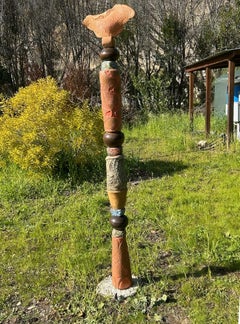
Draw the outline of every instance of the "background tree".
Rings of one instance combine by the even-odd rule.
[[[238,32],[240,23],[240,0],[229,1],[223,0],[128,0],[124,1],[112,0],[99,1],[91,0],[62,0],[0,0],[0,67],[12,77],[9,84],[13,93],[20,87],[28,84],[38,79],[49,75],[55,78],[60,85],[71,92],[73,100],[82,100],[87,99],[94,103],[100,103],[98,80],[98,70],[101,62],[97,58],[101,48],[101,41],[96,39],[95,35],[86,29],[82,24],[83,19],[89,14],[95,14],[105,11],[117,3],[125,3],[133,7],[136,12],[135,18],[128,23],[125,29],[117,39],[117,46],[121,53],[119,63],[121,70],[123,83],[123,99],[125,115],[130,119],[137,113],[156,113],[166,110],[184,110],[187,106],[187,82],[185,72],[185,66],[189,63],[230,47],[239,47],[240,36]]]
[[[19,4],[14,0],[1,0],[1,9],[0,32],[1,32],[0,39],[0,52],[1,60],[0,64],[7,69],[11,76],[13,90],[17,90],[20,85],[25,85],[24,74],[24,64],[26,60],[26,47],[24,46],[25,42],[28,38],[19,14],[19,10],[20,2]]]

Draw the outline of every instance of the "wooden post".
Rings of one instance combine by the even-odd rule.
[[[234,87],[235,67],[235,62],[234,62],[230,60],[228,62],[228,102],[227,121],[227,145],[229,149],[233,136],[233,130],[234,132],[233,125],[233,119],[234,99]]]
[[[193,107],[194,88],[194,76],[193,72],[190,72],[189,75],[189,110],[190,124],[190,128],[192,132],[193,130],[193,121],[194,115],[193,117],[194,112]]]
[[[205,131],[207,137],[210,133],[210,129],[211,111],[211,70],[210,68],[206,68],[206,108],[205,125]]]

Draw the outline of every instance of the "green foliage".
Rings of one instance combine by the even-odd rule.
[[[201,29],[198,35],[198,39],[196,45],[196,54],[198,58],[202,59],[211,55],[213,48],[214,45],[216,45],[216,38],[215,31],[212,27],[211,29],[211,22],[207,19],[206,19],[202,21]]]
[[[138,98],[144,110],[145,114],[154,113],[152,114],[157,114],[165,112],[168,108],[167,103],[168,103],[167,96],[167,91],[168,83],[163,81],[165,80],[159,75],[155,76],[151,76],[148,80],[144,74],[145,73],[141,73],[136,77],[132,75],[133,84],[138,93]]]
[[[213,18],[210,16],[203,20],[200,26],[200,31],[197,35],[196,50],[196,54],[198,58],[202,59],[210,55],[223,50],[238,47],[240,39],[238,31],[240,26],[240,20],[239,15],[240,9],[238,1],[220,7],[217,12],[217,16]]]
[[[187,82],[185,72],[186,59],[185,55],[186,49],[186,40],[187,30],[186,23],[179,13],[174,11],[173,12],[169,11],[171,12],[166,13],[162,22],[162,27],[161,32],[162,40],[159,42],[162,43],[163,54],[160,54],[161,67],[163,70],[164,81],[166,90],[168,105],[168,110],[182,109],[186,104],[186,94],[184,90],[187,86]]]
[[[239,42],[240,40],[238,31],[240,27],[240,20],[239,16],[240,10],[239,4],[237,5],[230,4],[227,6],[222,6],[219,12],[216,36],[218,45],[218,49],[222,49],[238,47],[239,46]]]
[[[154,45],[147,44],[147,48],[156,47],[158,50],[144,54],[150,60],[145,64],[140,65],[139,70],[132,75],[133,85],[138,94],[138,101],[144,110],[148,113],[160,113],[186,109],[186,96],[187,92],[185,90],[187,83],[185,72],[186,59],[185,55],[186,37],[186,26],[180,15],[175,12],[164,12],[160,25],[161,27],[159,33],[155,30],[153,34],[158,33],[158,43]]]
[[[170,12],[165,15],[165,16],[162,23],[162,31],[165,49],[167,55],[171,55],[175,56],[181,54],[182,47],[184,46],[184,39],[186,32],[186,28],[185,24],[181,21],[181,18],[177,12]],[[180,57],[177,58],[180,59]]]
[[[99,112],[91,112],[86,101],[81,108],[71,104],[68,92],[58,88],[56,82],[51,78],[41,79],[25,88],[21,88],[15,96],[2,103],[3,114],[0,119],[0,155],[1,159],[0,163],[3,164],[7,161],[12,162],[24,169],[52,172],[53,170],[60,169],[69,172],[73,171],[77,167],[91,162],[92,158],[98,156],[102,151],[102,126],[101,117]]]

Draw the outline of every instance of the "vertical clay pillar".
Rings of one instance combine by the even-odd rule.
[[[103,44],[103,49],[99,55],[102,61],[100,75],[100,81],[102,108],[105,132],[103,138],[104,142],[107,147],[106,167],[107,177],[107,190],[111,208],[111,215],[110,222],[113,228],[112,233],[112,283],[115,288],[120,289],[124,289],[128,288],[132,285],[132,281],[128,249],[126,238],[126,233],[125,229],[128,223],[128,219],[125,213],[125,208],[127,192],[127,181],[124,163],[124,157],[122,151],[122,146],[124,139],[124,135],[121,131],[122,126],[121,105],[121,90],[120,73],[116,61],[119,55],[118,51],[114,46],[114,40]]]
[[[121,80],[118,66],[116,62],[119,56],[119,52],[115,47],[114,37],[118,35],[122,30],[125,23],[135,15],[134,10],[126,5],[115,5],[113,8],[100,15],[91,16],[87,16],[83,22],[84,25],[94,32],[96,36],[102,38],[102,44],[103,48],[100,55],[102,61],[99,75],[103,118],[104,124],[104,132],[103,141],[107,148],[106,166],[107,180],[107,191],[111,207],[110,211],[111,215],[110,219],[110,223],[113,229],[112,232],[112,283],[115,289],[126,289],[132,286],[132,280],[129,255],[126,239],[126,227],[128,223],[128,219],[125,213],[125,208],[127,193],[127,182],[122,145],[124,141],[124,135],[121,130],[122,128],[122,111],[121,88]]]

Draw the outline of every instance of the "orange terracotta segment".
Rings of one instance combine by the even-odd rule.
[[[131,274],[130,261],[129,257],[128,248],[125,236],[121,237],[112,237],[112,282],[113,286],[117,289],[126,289],[132,286],[132,278]]]
[[[115,47],[115,41],[113,37],[111,36],[107,36],[109,37],[103,37],[102,40],[102,45],[103,47],[110,48]]]
[[[122,128],[122,120],[120,119],[118,119],[114,117],[110,117],[110,118],[104,120],[104,130],[107,132],[113,132],[120,131]]]
[[[104,124],[104,128],[106,132],[120,131],[122,127],[122,113],[121,106],[122,108],[121,93],[121,83],[119,71],[115,69],[100,71],[100,83],[101,95],[102,109]]]
[[[127,190],[123,190],[125,191],[112,192],[114,191],[108,191],[108,197],[110,202],[111,208],[116,209],[123,209],[125,207],[127,198]]]
[[[123,29],[124,25],[130,18],[134,17],[135,13],[133,9],[127,5],[123,5],[117,4],[112,8],[101,14],[95,15],[89,15],[84,19],[83,23],[86,27],[94,32],[96,36],[100,38],[112,36],[117,36]]]
[[[110,132],[108,133],[120,131],[122,127],[122,122],[120,118],[112,117],[108,117],[107,115],[105,119],[104,117],[104,128],[105,132]]]
[[[100,82],[101,98],[103,109],[108,109],[113,110],[113,109],[117,110],[121,110],[121,83],[119,71],[115,69],[110,69],[112,70],[108,70],[100,71],[99,75],[100,77]]]

